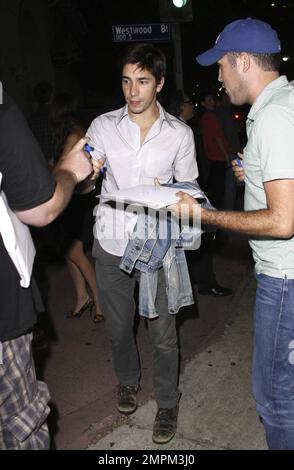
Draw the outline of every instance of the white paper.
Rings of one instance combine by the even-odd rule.
[[[169,206],[171,204],[175,203],[180,199],[176,196],[176,192],[183,191],[194,197],[203,197],[203,192],[200,190],[183,189],[176,187],[172,187],[148,185],[141,185],[133,187],[119,190],[109,193],[102,194],[98,196],[104,201],[109,200],[126,203],[138,204],[156,209],[158,209]]]
[[[5,247],[17,270],[20,276],[20,286],[27,288],[30,284],[32,271],[35,254],[35,248],[30,233],[29,228],[19,220],[9,206],[5,195],[3,191],[1,191],[1,184],[2,176],[0,172],[0,232]]]

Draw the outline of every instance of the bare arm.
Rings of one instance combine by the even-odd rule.
[[[46,202],[38,206],[28,210],[22,211],[17,211],[16,214],[21,221],[27,224],[41,227],[50,223],[62,212],[69,202],[74,189],[76,185],[87,178],[91,174],[93,169],[90,160],[82,149],[87,141],[87,139],[83,138],[78,141],[69,153],[61,157],[53,172],[56,179],[56,186],[53,196]]]
[[[286,239],[293,237],[294,233],[294,180],[286,179],[284,180],[276,180],[264,183],[267,204],[267,208],[262,210],[243,212],[214,211],[201,209],[201,220],[203,224],[212,225],[221,229],[239,232],[253,236],[267,237],[271,238]],[[170,208],[175,212],[181,213],[181,216],[193,215],[193,206],[198,203],[187,194],[179,193],[182,198],[180,202]]]
[[[67,137],[63,150],[63,154],[68,154],[76,144],[79,140],[85,136],[85,132],[80,126],[76,126],[73,132]],[[96,179],[96,175],[95,178],[88,177],[83,181],[77,184],[74,191],[80,194],[85,194],[92,191],[94,187]]]

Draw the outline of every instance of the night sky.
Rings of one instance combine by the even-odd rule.
[[[185,89],[190,93],[196,90],[196,84],[200,84],[200,87],[217,87],[217,66],[204,68],[196,64],[195,56],[208,48],[212,47],[218,35],[226,24],[236,19],[249,16],[267,21],[278,31],[285,53],[293,53],[293,59],[284,64],[282,72],[287,74],[290,79],[294,79],[294,34],[293,30],[294,16],[294,1],[280,0],[275,1],[237,0],[192,0],[193,12],[193,22],[181,23],[184,81]],[[118,93],[120,88],[120,79],[116,66],[117,56],[126,43],[114,43],[112,36],[112,25],[119,24],[137,24],[156,23],[160,22],[159,5],[158,0],[77,0],[77,5],[85,20],[87,27],[87,31],[81,42],[83,63],[80,69],[81,79],[84,87],[98,87],[106,95],[112,95]],[[171,64],[174,53],[172,43],[157,43],[167,55],[169,64]],[[84,72],[86,67],[88,73],[86,77]]]

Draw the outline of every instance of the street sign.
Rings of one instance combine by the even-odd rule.
[[[167,23],[162,23],[158,24],[154,24],[122,25],[112,25],[113,38],[114,42],[151,41],[166,41],[170,40],[170,25]]]

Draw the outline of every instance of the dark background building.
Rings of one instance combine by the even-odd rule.
[[[121,105],[120,80],[116,65],[118,55],[126,43],[113,41],[112,26],[122,24],[139,24],[160,23],[162,19],[162,9],[159,4],[165,1],[166,7],[171,9],[171,18],[175,9],[170,0],[0,0],[0,68],[1,80],[4,85],[16,99],[28,115],[32,110],[32,88],[40,81],[48,81],[54,85],[57,91],[71,90],[79,97],[82,107],[92,109],[93,113]],[[249,0],[189,0],[192,5],[193,14],[192,21],[180,22],[183,80],[185,89],[191,93],[204,86],[217,89],[217,67],[203,68],[197,65],[195,59],[196,54],[212,46],[225,24],[238,18],[249,16],[266,20],[277,30],[283,45],[283,55],[290,58],[282,64],[282,72],[287,74],[290,79],[294,79],[294,0],[261,1]],[[175,75],[175,42],[171,41],[158,42],[168,57],[168,77],[166,90],[170,91],[177,86]]]

